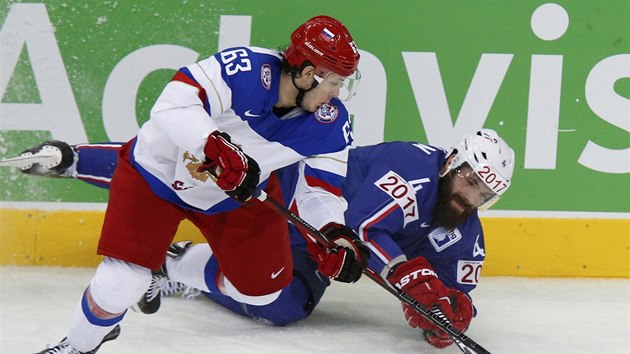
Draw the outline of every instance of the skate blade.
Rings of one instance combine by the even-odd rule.
[[[138,305],[139,304],[135,304],[129,307],[129,309],[130,309],[134,312],[136,313],[143,314],[143,313]]]
[[[42,166],[53,165],[57,163],[61,160],[61,151],[41,151],[37,153],[29,155],[23,155],[11,158],[3,159],[0,160],[0,166],[9,167],[16,167],[20,169],[26,169],[30,168],[34,164],[38,164]]]

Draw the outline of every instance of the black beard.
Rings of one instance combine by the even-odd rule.
[[[456,210],[451,206],[451,202],[453,199],[457,199],[461,201],[461,197],[452,193],[452,177],[451,173],[449,173],[440,179],[438,185],[438,195],[434,210],[434,218],[433,223],[435,226],[442,227],[448,230],[452,230],[462,223],[471,215],[474,210],[471,206],[467,208],[461,213]]]

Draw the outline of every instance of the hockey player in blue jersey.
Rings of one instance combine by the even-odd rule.
[[[300,198],[299,194],[311,194],[321,199],[336,195],[348,203],[344,221],[356,230],[372,251],[368,267],[393,284],[397,284],[427,307],[440,306],[446,315],[459,330],[466,331],[474,313],[470,293],[476,287],[485,255],[484,239],[477,209],[490,207],[510,186],[514,163],[513,152],[494,131],[483,129],[462,139],[448,152],[440,148],[415,143],[395,142],[356,148],[326,161],[328,169],[306,171],[310,166],[296,164],[283,169],[279,174],[285,203],[295,211],[311,208],[307,198]],[[165,264],[172,282],[179,281],[204,290],[207,297],[237,313],[274,325],[284,325],[307,317],[322,297],[330,281],[317,275],[318,264],[308,255],[306,242],[296,229],[291,229],[294,279],[275,301],[265,306],[250,306],[234,300],[209,287],[205,279],[215,277],[216,261],[207,245],[200,244],[189,247],[188,241],[172,245]],[[75,159],[70,158],[61,170],[24,170],[28,173],[73,176],[106,187],[110,171],[116,166],[112,150],[116,145],[87,144],[74,146]],[[410,325],[421,329],[426,342],[441,349],[451,344],[453,340],[403,303],[404,314]],[[328,211],[340,206],[334,198],[325,203]],[[318,247],[309,242],[310,254],[316,258],[320,253]],[[55,143],[70,156],[74,155],[70,147],[63,143]],[[188,266],[197,262],[207,265],[204,272],[194,271],[201,268]],[[158,288],[146,294],[159,300]]]
[[[111,181],[109,199],[97,252],[104,257],[76,309],[68,335],[57,345],[40,353],[95,353],[103,342],[117,338],[126,309],[137,302],[155,280],[152,272],[160,269],[180,222],[189,219],[203,234],[217,263],[217,277],[211,280],[219,293],[243,303],[260,306],[273,302],[292,281],[292,257],[286,220],[260,203],[250,201],[256,188],[263,188],[270,195],[280,198],[280,185],[274,171],[301,161],[307,164],[329,154],[345,150],[352,142],[351,126],[347,110],[338,98],[350,98],[358,72],[359,52],[350,34],[342,23],[328,16],[316,16],[293,31],[289,45],[284,52],[253,47],[230,48],[179,70],[165,87],[152,109],[149,120],[141,127],[136,137],[122,146]],[[327,248],[319,263],[332,279],[345,282],[356,282],[367,263],[368,252],[351,229],[330,219],[321,229],[334,241],[346,241],[343,245]]]
[[[346,208],[343,222],[354,229],[370,249],[369,268],[391,284],[401,289],[427,307],[438,306],[459,331],[466,331],[475,313],[470,293],[476,286],[485,256],[483,232],[477,211],[491,207],[510,186],[514,165],[514,152],[493,130],[483,129],[464,137],[448,151],[432,146],[407,142],[393,142],[350,149],[322,162],[328,168],[314,171],[311,166],[297,164],[281,170],[284,202],[301,215],[308,209],[317,209],[322,214],[337,214],[336,208]],[[298,275],[277,301],[264,307],[243,306],[211,292],[207,296],[238,313],[274,324],[284,324],[308,316],[323,294],[329,282],[312,274],[318,265],[305,256],[304,249],[315,259],[322,254],[316,245],[293,229],[291,238],[294,257],[294,273]],[[450,337],[403,302],[403,312],[410,326],[421,329],[426,342],[438,348],[444,348],[454,343]],[[167,259],[167,265],[174,269],[194,259],[208,259],[208,265],[212,263],[203,244],[191,247],[190,260],[187,251],[178,259]],[[208,291],[202,282],[187,279],[183,282]],[[305,217],[311,223],[317,225],[318,220]],[[330,195],[341,197],[335,200]]]

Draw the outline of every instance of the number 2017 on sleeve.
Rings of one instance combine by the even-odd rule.
[[[413,218],[414,220],[418,218],[417,211],[417,203],[415,195],[415,190],[401,177],[392,171],[390,171],[374,183],[380,189],[390,195],[395,202],[400,205],[400,206],[403,211],[405,218]]]
[[[457,267],[457,279],[458,283],[466,285],[474,285],[478,284],[479,278],[483,263],[483,261],[477,261],[459,260]]]

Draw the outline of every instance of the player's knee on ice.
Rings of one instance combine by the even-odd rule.
[[[293,273],[293,279],[289,286],[283,289],[278,299],[267,305],[257,306],[240,303],[225,295],[210,293],[203,293],[211,300],[236,313],[252,318],[261,323],[277,326],[282,326],[299,321],[309,316],[320,300],[330,282],[327,278],[316,273],[317,265],[305,251],[294,247],[292,250],[294,266]]]

